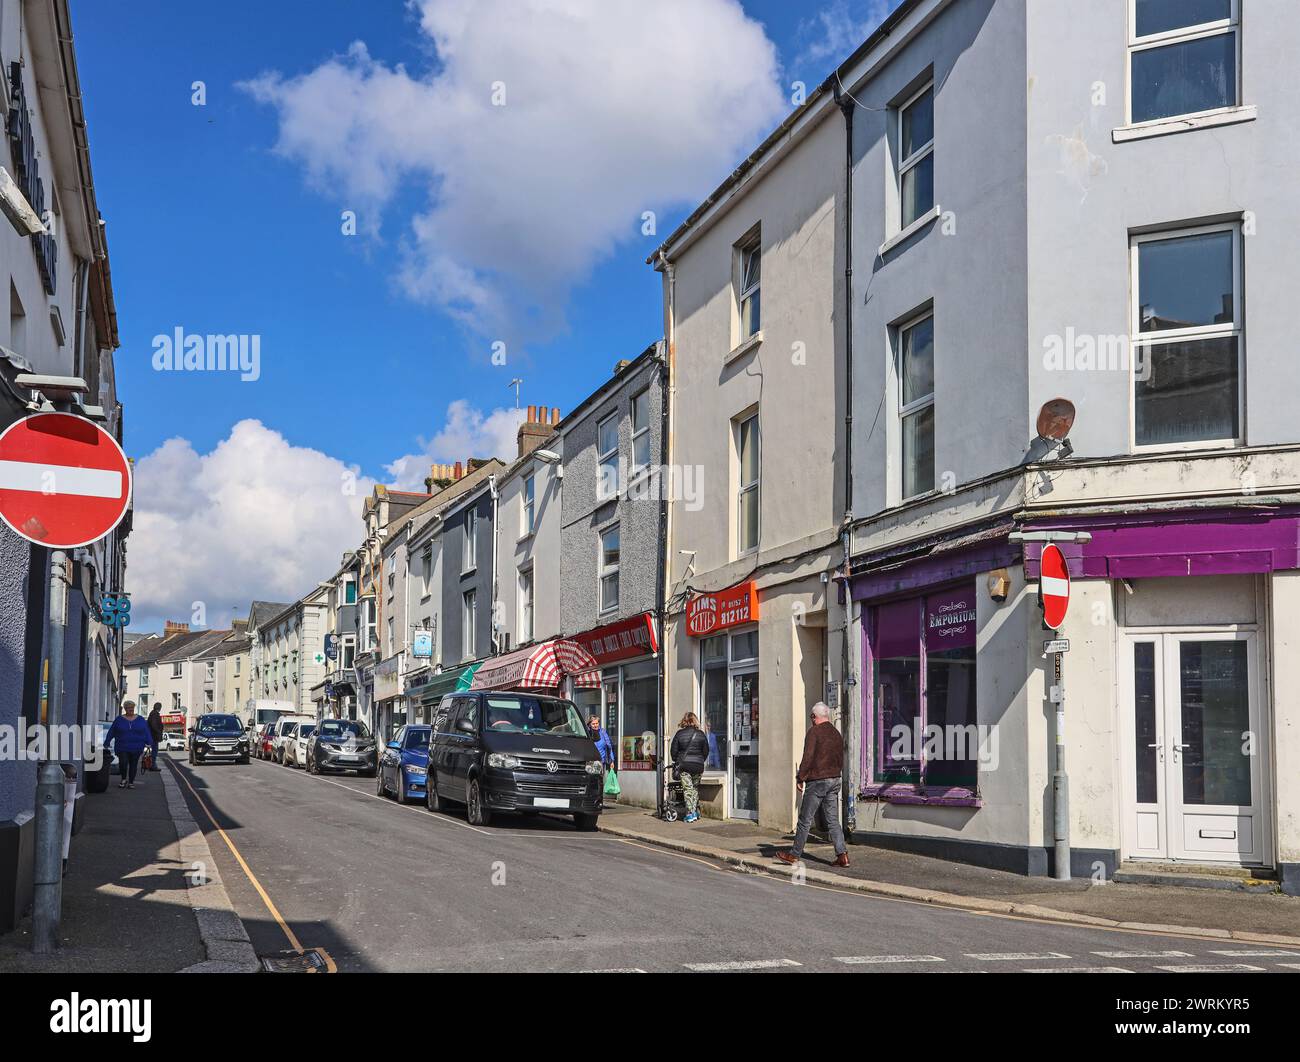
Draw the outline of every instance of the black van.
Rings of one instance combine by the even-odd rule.
[[[439,811],[447,801],[466,804],[471,825],[487,826],[496,812],[536,813],[541,811],[572,814],[580,830],[595,830],[603,799],[603,764],[577,707],[571,701],[528,693],[477,691],[444,696],[433,718],[425,801],[431,811]]]

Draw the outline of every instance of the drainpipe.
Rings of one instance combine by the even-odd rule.
[[[499,497],[495,474],[488,476],[488,481],[492,504],[493,541],[491,565],[491,577],[492,597],[490,619],[493,655],[499,654],[500,650],[497,619],[498,605],[498,584],[497,555],[499,535],[499,521],[498,517]]]
[[[845,262],[844,287],[845,411],[843,452],[845,469],[844,490],[845,509],[841,533],[843,576],[840,584],[844,597],[844,618],[841,651],[841,716],[846,748],[842,771],[842,823],[846,841],[851,842],[856,824],[851,751],[858,749],[861,739],[851,699],[856,684],[852,683],[850,637],[853,629],[851,590],[849,580],[852,523],[854,511],[853,470],[853,227],[854,101],[851,95],[844,93],[837,77],[835,87],[835,99],[845,119],[846,158],[845,163]]]
[[[675,344],[675,268],[661,249],[657,268],[664,273],[666,312],[663,358],[657,358],[661,385],[660,495],[657,595],[658,632],[660,653],[659,684],[660,713],[662,722],[659,753],[656,757],[656,799],[657,815],[662,818],[664,811],[664,756],[667,745],[667,726],[669,707],[669,664],[666,632],[669,570],[667,559],[671,532],[671,511],[663,478],[671,476],[673,455],[671,414],[673,407]]]

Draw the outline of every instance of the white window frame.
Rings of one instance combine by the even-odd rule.
[[[422,600],[429,598],[432,590],[433,554],[432,544],[427,544],[421,552],[421,596]]]
[[[601,529],[598,535],[598,563],[597,602],[599,614],[604,615],[617,612],[621,602],[621,581],[620,577],[621,561],[621,524],[613,523]],[[619,561],[611,565],[607,565],[605,559],[606,552],[605,543],[606,537],[612,533],[619,534]],[[614,600],[612,604],[605,604],[604,588],[607,579],[613,579],[614,593]]]
[[[172,662],[172,677],[173,679],[182,677],[182,662]]]
[[[521,538],[525,538],[533,534],[535,530],[536,496],[536,472],[530,472],[523,480],[520,493],[521,531]]]
[[[215,660],[209,660],[205,662],[205,678],[208,682],[214,680],[216,676],[216,664]]]
[[[899,493],[900,501],[905,502],[932,492],[935,488],[909,495],[906,491],[907,477],[904,424],[908,418],[934,405],[937,386],[937,373],[928,396],[904,404],[905,358],[905,339],[908,332],[928,319],[933,320],[935,315],[933,305],[895,326],[896,342],[896,393],[895,404],[897,409],[898,441]],[[937,482],[937,468],[932,471],[932,481]],[[935,427],[937,443],[937,417]]]
[[[650,453],[650,388],[646,387],[632,396],[629,403],[631,434],[631,452],[630,479],[636,479],[649,467],[652,457]],[[636,413],[637,402],[644,398],[645,423],[638,428]],[[646,461],[642,464],[637,462],[637,446],[639,441],[644,438],[646,447]]]
[[[533,566],[529,565],[519,568],[517,577],[518,597],[518,631],[517,644],[524,644],[533,640],[535,633],[535,594],[536,586]]]
[[[736,465],[736,542],[737,558],[757,553],[761,540],[762,433],[758,410],[748,413],[733,420],[733,443]],[[744,426],[752,422],[754,426],[754,435],[758,448],[757,463],[757,477],[750,483],[742,479],[744,466],[742,444]],[[758,494],[756,509],[755,538],[752,546],[746,546],[742,540],[744,521],[743,515],[746,496],[750,491]]]
[[[597,461],[597,493],[598,501],[604,502],[618,496],[621,485],[621,471],[619,459],[620,448],[618,414],[617,410],[597,421],[596,441]],[[601,450],[601,442],[605,426],[614,421],[614,445],[611,449]],[[609,486],[609,478],[603,472],[612,457],[614,471],[612,491]]]
[[[463,534],[462,563],[462,574],[466,574],[475,570],[477,566],[478,516],[477,505],[466,510],[466,515],[462,527]]]
[[[241,658],[239,655],[235,655],[234,660],[233,675],[238,678],[241,674]]]
[[[909,221],[904,216],[903,188],[905,175],[926,158],[934,155],[937,134],[935,81],[931,78],[914,93],[896,107],[895,147],[897,160],[895,178],[895,190],[899,231],[905,232],[912,226],[923,222],[933,211],[937,198],[933,187],[931,206]],[[932,124],[933,128],[930,140],[919,146],[907,158],[903,157],[904,113],[928,92],[932,92]]]
[[[756,228],[735,245],[735,276],[734,281],[736,324],[736,339],[732,347],[739,347],[762,333],[762,247],[761,228]],[[747,331],[745,317],[745,308],[748,301],[756,295],[759,299],[759,318],[755,328],[753,321]],[[746,265],[751,256],[757,258],[757,278],[753,283],[745,284]]]
[[[462,659],[474,659],[476,654],[477,602],[477,590],[472,588],[462,593]]]
[[[146,666],[139,667],[138,686],[139,690],[147,690],[149,687],[149,674],[150,668]]]
[[[1246,437],[1245,372],[1246,365],[1241,222],[1237,221],[1166,229],[1130,235],[1130,420],[1129,433],[1131,452],[1143,452],[1229,448],[1243,445]],[[1165,341],[1185,341],[1227,337],[1235,337],[1237,354],[1237,437],[1139,445],[1136,439],[1136,375],[1139,362],[1144,359],[1138,355],[1138,347],[1163,345]],[[1230,325],[1212,324],[1144,333],[1140,331],[1141,297],[1139,282],[1139,251],[1141,244],[1227,231],[1232,236],[1233,258],[1233,320]]]
[[[1240,0],[1231,0],[1230,18],[1175,29],[1141,37],[1137,37],[1137,0],[1128,0],[1128,43],[1125,73],[1126,84],[1125,105],[1125,117],[1129,127],[1140,128],[1193,118],[1235,111],[1242,106],[1242,49]],[[1229,34],[1234,36],[1236,86],[1235,100],[1227,105],[1202,111],[1160,117],[1133,124],[1133,76],[1133,58],[1136,53],[1203,38]]]

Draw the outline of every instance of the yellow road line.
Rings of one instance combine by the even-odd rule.
[[[176,765],[172,763],[173,771],[194,797],[217,832],[222,838],[272,916],[286,936],[292,949],[300,953],[305,950],[301,943],[287,923],[225,830],[220,827],[208,806]]]
[[[657,853],[670,855],[700,863],[712,870],[722,873],[728,873],[728,871],[704,859],[670,849],[642,844],[622,837],[617,839],[623,843]]]

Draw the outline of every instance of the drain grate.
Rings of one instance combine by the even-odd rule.
[[[264,970],[271,973],[302,973],[325,972],[327,968],[326,959],[316,949],[309,949],[301,953],[292,951],[282,952],[275,955],[260,957]]]

